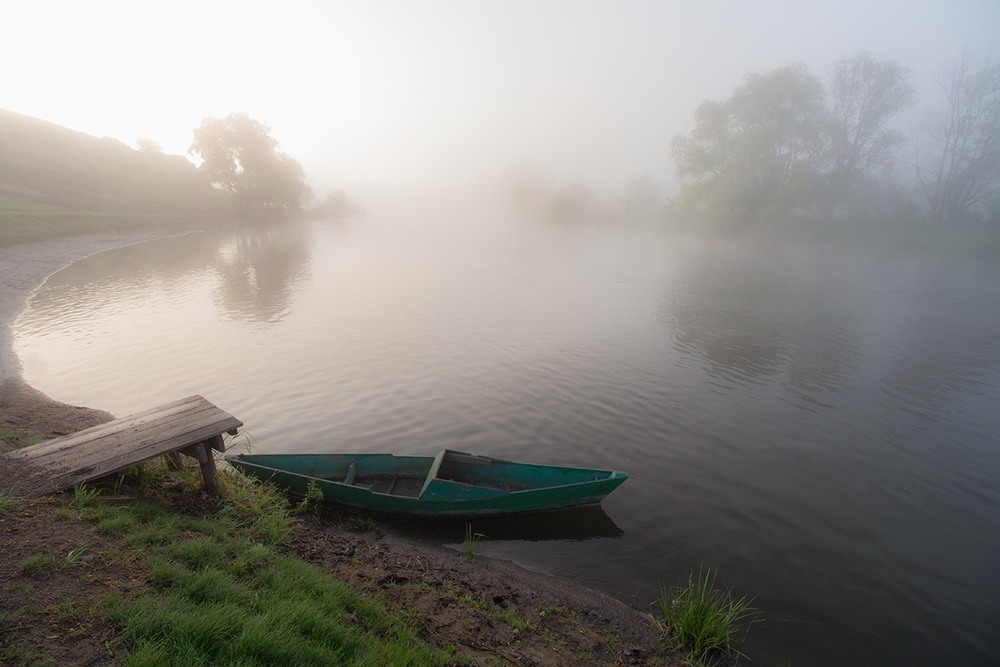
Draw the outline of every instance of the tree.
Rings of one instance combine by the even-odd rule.
[[[581,182],[577,182],[553,194],[547,213],[547,218],[552,221],[559,222],[579,222],[592,216],[597,208],[597,200],[589,186]]]
[[[916,152],[918,181],[929,205],[931,218],[937,222],[952,223],[986,205],[1000,193],[1000,63],[986,59],[978,68],[967,50],[957,61],[946,66],[939,81],[944,94],[944,107],[928,119],[925,126],[924,143]]]
[[[705,203],[719,212],[741,214],[756,222],[766,213],[780,213],[806,201],[813,188],[823,156],[824,93],[821,83],[801,65],[792,65],[764,74],[748,74],[729,99],[721,103],[707,100],[698,107],[695,116],[695,128],[690,136],[677,135],[671,145],[678,175],[684,186],[683,196],[698,203]]]
[[[340,218],[360,215],[362,212],[361,208],[351,201],[345,192],[341,190],[330,193],[323,199],[321,203],[314,208],[314,213],[331,218]]]
[[[205,118],[200,126],[194,130],[194,137],[189,152],[200,156],[203,161],[199,169],[211,184],[228,191],[240,210],[258,210],[266,208],[299,208],[302,198],[310,192],[304,181],[304,173],[300,164],[278,150],[278,143],[270,134],[270,128],[265,124],[249,117],[246,113],[238,112],[221,119]]]
[[[143,153],[162,154],[164,153],[162,146],[154,140],[147,138],[140,138],[135,141],[136,150]]]
[[[886,126],[893,117],[912,103],[914,92],[907,80],[908,72],[895,61],[877,62],[869,52],[863,52],[841,60],[834,66],[830,89],[832,106],[830,110],[828,130],[829,156],[828,186],[825,216],[829,217],[837,203],[844,198],[850,189],[866,176],[889,163],[903,139],[902,134]]]
[[[624,205],[627,212],[633,215],[648,216],[657,213],[663,205],[663,195],[655,180],[647,173],[626,184],[625,193],[618,201]]]

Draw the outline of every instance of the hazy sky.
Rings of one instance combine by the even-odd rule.
[[[300,161],[319,196],[339,187],[354,193],[443,185],[454,180],[491,182],[517,168],[531,168],[560,184],[583,180],[611,193],[645,172],[670,187],[673,171],[668,152],[670,138],[691,128],[693,111],[701,100],[727,98],[747,71],[764,72],[799,60],[823,77],[836,59],[864,49],[911,67],[924,105],[933,102],[933,80],[945,60],[955,58],[965,45],[996,54],[1000,4],[997,0],[730,0],[635,2],[621,1],[335,1],[175,0],[171,2],[36,0],[5,3],[0,106],[89,133],[133,143],[139,136],[154,139],[169,153],[186,154],[192,131],[204,118],[241,110],[270,125],[283,150]]]

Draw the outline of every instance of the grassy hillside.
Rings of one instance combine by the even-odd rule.
[[[44,121],[8,111],[0,110],[0,196],[89,211],[172,212],[215,211],[228,205],[227,197],[204,182],[193,164],[182,156],[139,152],[115,139],[94,137]]]
[[[10,111],[0,110],[0,244],[87,232],[121,230],[140,226],[172,224],[229,211],[228,196],[205,183],[193,164],[181,156],[139,152],[112,138],[99,138]]]
[[[108,212],[104,213],[71,209],[0,197],[0,246],[9,244],[55,237],[89,233],[118,232],[145,227],[176,225],[194,222],[198,219],[188,214]]]

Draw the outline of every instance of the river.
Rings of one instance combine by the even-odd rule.
[[[770,243],[759,237],[713,239],[640,225],[611,227],[531,224],[500,219],[373,216],[348,222],[278,223],[156,241],[94,255],[55,274],[35,293],[13,330],[26,381],[58,400],[128,414],[196,392],[244,420],[257,452],[379,451],[429,455],[445,447],[515,459],[627,470],[632,477],[596,510],[482,523],[477,552],[574,579],[641,607],[702,564],[717,568],[721,584],[752,597],[764,620],[753,626],[742,649],[760,665],[987,665],[1000,660],[1000,265],[950,256]],[[408,535],[461,549],[462,525],[399,524]]]

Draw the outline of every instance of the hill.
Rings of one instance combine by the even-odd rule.
[[[182,156],[140,152],[115,139],[99,138],[32,117],[0,109],[0,197],[88,212],[155,213],[171,214],[220,213],[227,211],[228,197],[205,183],[192,163]]]

